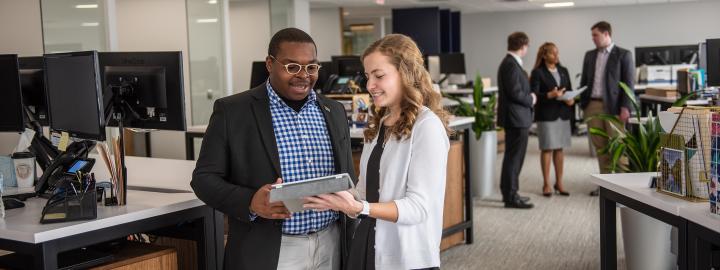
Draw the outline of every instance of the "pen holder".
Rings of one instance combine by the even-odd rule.
[[[54,194],[47,202],[43,210],[40,222],[42,224],[95,219],[97,218],[97,194],[94,185],[87,189],[87,191],[80,193],[73,193],[66,191]]]

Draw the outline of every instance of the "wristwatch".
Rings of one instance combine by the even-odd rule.
[[[364,200],[361,201],[361,202],[363,206],[362,209],[358,215],[357,218],[362,219],[368,217],[370,213],[370,206],[368,202]]]

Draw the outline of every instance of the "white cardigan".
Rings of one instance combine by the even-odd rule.
[[[440,266],[439,248],[442,234],[443,212],[446,178],[447,159],[449,148],[449,140],[440,118],[427,108],[423,107],[413,127],[410,138],[399,141],[393,136],[385,145],[380,164],[379,202],[387,202],[394,201],[398,209],[398,219],[396,223],[381,220],[377,220],[375,242],[375,266],[376,270],[391,269],[416,269]],[[364,145],[360,163],[360,177],[357,187],[364,198],[366,187],[365,180],[368,160],[373,149],[377,143],[377,137],[373,141]]]

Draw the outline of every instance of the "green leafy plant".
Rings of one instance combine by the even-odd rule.
[[[457,116],[474,117],[475,121],[472,127],[478,141],[481,138],[482,132],[496,130],[495,119],[495,106],[497,102],[497,98],[496,93],[490,94],[488,102],[483,103],[484,93],[484,85],[481,76],[477,73],[473,86],[473,104],[464,101],[462,98],[448,95],[444,96],[460,103],[452,113]]]
[[[611,158],[610,170],[612,173],[621,172],[652,172],[657,170],[658,153],[660,144],[660,135],[663,131],[658,118],[652,115],[652,111],[650,111],[646,122],[642,123],[640,115],[640,107],[632,90],[624,83],[620,82],[620,86],[623,90],[625,95],[629,98],[636,112],[636,119],[639,124],[637,129],[631,132],[618,128],[625,125],[616,115],[600,114],[589,119],[598,119],[610,122],[615,134],[608,134],[605,130],[597,128],[589,128],[590,134],[602,137],[608,139],[608,144],[601,149],[597,149],[599,154],[609,154]],[[682,97],[675,102],[672,106],[683,106],[688,99],[696,95],[696,92]],[[627,164],[621,163],[623,159],[627,159]]]

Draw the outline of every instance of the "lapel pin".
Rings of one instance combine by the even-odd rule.
[[[326,111],[329,112],[330,112],[330,110],[327,106],[323,106]]]

